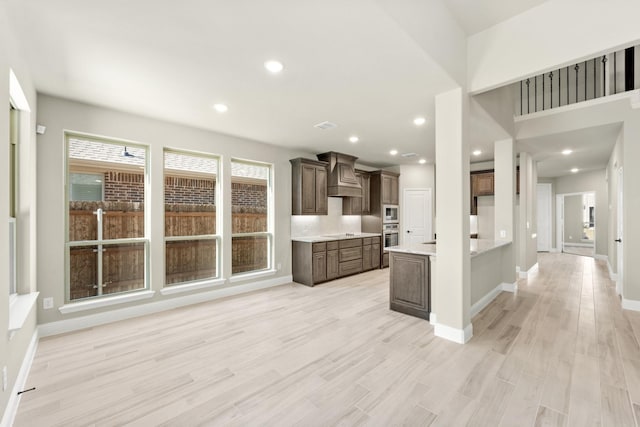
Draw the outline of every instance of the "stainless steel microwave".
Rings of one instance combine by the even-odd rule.
[[[398,206],[396,205],[384,205],[383,208],[383,222],[386,223],[397,222],[399,221],[398,212]]]

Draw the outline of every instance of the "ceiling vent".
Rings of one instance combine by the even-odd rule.
[[[324,121],[313,126],[320,129],[325,130],[333,129],[337,127],[337,125],[333,123],[328,121]]]
[[[417,156],[417,154],[412,152],[408,152],[410,153],[402,153],[401,156],[405,158],[408,158]]]

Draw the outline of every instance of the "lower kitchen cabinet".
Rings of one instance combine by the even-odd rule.
[[[428,320],[430,313],[430,260],[429,256],[411,254],[396,252],[391,252],[390,257],[390,309],[399,312]]]
[[[356,238],[322,242],[310,242],[292,241],[293,281],[311,286],[327,281],[380,267],[380,237],[374,237]]]

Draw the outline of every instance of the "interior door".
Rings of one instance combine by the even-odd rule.
[[[538,246],[537,251],[548,252],[551,250],[552,228],[552,189],[550,183],[539,183],[537,186],[537,205],[538,209],[537,222],[537,233],[538,237],[537,242]]]
[[[403,203],[402,207],[403,217],[402,223],[403,227],[403,243],[421,243],[432,240],[432,204],[431,189],[405,189],[403,196]]]

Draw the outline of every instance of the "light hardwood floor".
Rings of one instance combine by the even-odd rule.
[[[41,340],[26,387],[38,387],[23,396],[15,426],[137,425],[142,426],[242,425],[304,426],[347,425],[484,426],[632,426],[640,413],[640,313],[623,311],[603,263],[590,258],[561,254],[540,254],[538,273],[528,281],[520,281],[518,295],[504,293],[473,319],[474,337],[466,346],[436,338],[428,322],[388,310],[388,270],[374,271],[310,288],[298,285],[289,285],[94,328]]]

